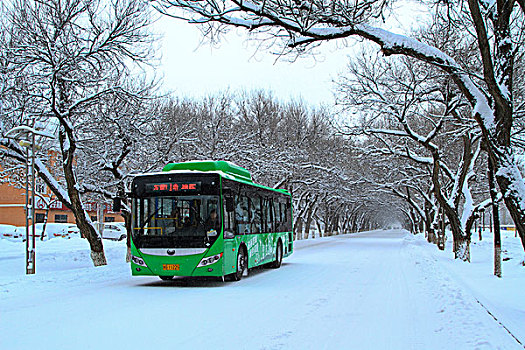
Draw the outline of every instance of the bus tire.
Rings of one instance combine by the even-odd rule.
[[[246,248],[240,248],[238,253],[237,260],[237,267],[236,272],[232,274],[233,281],[237,281],[241,280],[243,275],[247,269],[247,255],[245,249]]]
[[[283,254],[283,247],[282,242],[279,238],[276,249],[275,261],[271,264],[271,267],[276,269],[280,267],[282,262]]]

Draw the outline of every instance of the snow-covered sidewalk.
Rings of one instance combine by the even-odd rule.
[[[525,272],[523,268],[509,268],[517,259],[505,261],[504,278],[500,280],[490,275],[490,263],[480,254],[489,248],[487,242],[473,245],[473,263],[469,265],[452,260],[450,252],[440,252],[421,238],[402,231],[384,230],[297,242],[295,254],[285,260],[281,269],[256,269],[240,282],[223,282],[206,279],[179,279],[166,283],[154,277],[132,278],[124,261],[125,247],[121,242],[107,242],[106,247],[110,265],[96,269],[89,266],[89,260],[78,259],[78,254],[87,250],[83,242],[56,241],[52,250],[44,243],[39,249],[41,262],[36,276],[23,276],[23,257],[16,257],[17,247],[0,243],[0,317],[3,333],[0,342],[1,349],[109,349],[118,348],[243,349],[524,349],[508,332],[523,342],[522,328],[512,324],[525,325],[525,310],[522,304]],[[478,300],[500,320],[500,325],[485,309]],[[60,268],[53,269],[52,255]],[[498,291],[492,291],[492,283],[498,285]]]
[[[493,234],[487,230],[483,232],[481,241],[478,234],[473,235],[471,246],[471,263],[463,263],[453,259],[451,239],[448,243],[444,252],[438,251],[435,246],[427,244],[421,236],[408,236],[412,241],[411,247],[420,259],[430,259],[434,264],[457,283],[469,294],[473,296],[477,302],[519,342],[525,347],[525,268],[522,264],[524,253],[519,237],[515,237],[515,231],[502,231],[502,262],[503,278],[498,278],[493,275]]]

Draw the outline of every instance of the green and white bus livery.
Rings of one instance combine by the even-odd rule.
[[[133,275],[155,275],[165,280],[178,276],[227,276],[239,281],[250,268],[266,264],[276,268],[280,267],[282,259],[293,253],[292,215],[291,194],[285,190],[270,188],[253,182],[250,174],[247,170],[232,163],[223,161],[195,161],[167,164],[161,173],[143,174],[135,177],[131,187],[132,207],[131,267]]]

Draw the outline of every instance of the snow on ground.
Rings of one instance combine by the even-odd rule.
[[[225,282],[208,279],[181,279],[165,282],[153,277],[131,277],[128,265],[124,261],[125,243],[104,241],[110,265],[98,268],[91,267],[87,243],[80,239],[54,239],[37,245],[37,275],[24,276],[24,244],[0,240],[0,349],[112,349],[117,348],[244,349],[523,349],[525,338],[525,300],[525,268],[518,264],[524,255],[518,240],[511,235],[503,236],[503,248],[511,259],[503,263],[503,279],[493,278],[490,236],[472,245],[472,264],[453,261],[451,251],[440,252],[421,238],[400,230],[383,230],[296,242],[294,254],[285,260],[280,269],[255,269],[240,282]]]

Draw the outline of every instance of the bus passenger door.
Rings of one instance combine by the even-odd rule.
[[[236,272],[237,246],[235,239],[235,228],[234,221],[235,219],[234,214],[233,197],[225,196],[224,201],[223,216],[224,218],[223,223],[224,253],[223,257],[224,261],[224,273],[225,275]]]

